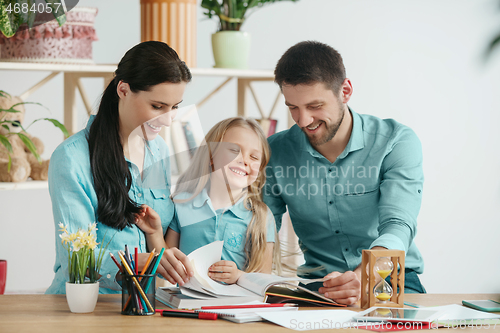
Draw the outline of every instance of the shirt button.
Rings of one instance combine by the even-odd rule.
[[[144,245],[145,244],[144,241],[141,241],[141,245]]]
[[[140,197],[143,195],[140,193],[138,193],[137,196]]]
[[[350,250],[347,248],[344,250],[347,252]]]
[[[106,277],[109,279],[111,278],[111,275],[109,274],[108,273]]]
[[[335,231],[336,235],[337,234],[341,232],[338,230]]]
[[[333,205],[333,201],[329,201],[330,206],[332,203]]]

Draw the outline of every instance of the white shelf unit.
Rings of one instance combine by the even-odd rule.
[[[74,64],[32,63],[0,61],[0,70],[12,70],[31,71],[50,72],[47,76],[19,96],[24,100],[32,93],[44,85],[56,76],[62,73],[64,80],[64,117],[63,122],[71,135],[80,130],[77,121],[76,92],[78,91],[88,114],[93,111],[81,80],[88,77],[100,77],[104,79],[104,87],[112,80],[117,64],[96,64],[92,65]],[[249,98],[251,94],[262,118],[270,118],[274,112],[281,97],[281,93],[277,90],[277,95],[271,110],[266,113],[263,109],[256,93],[252,86],[253,81],[274,81],[274,75],[271,70],[228,69],[216,68],[191,68],[192,76],[226,77],[225,81],[216,87],[195,105],[198,109],[216,93],[228,83],[233,80],[237,80],[237,114],[241,116],[247,116]],[[28,181],[23,183],[0,183],[0,190],[31,189],[48,188],[47,182],[39,181]]]

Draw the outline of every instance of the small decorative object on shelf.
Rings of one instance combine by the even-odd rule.
[[[24,104],[33,104],[42,105],[38,103],[24,102],[18,97],[14,97],[5,92],[0,89],[0,182],[22,182],[26,180],[30,177],[34,180],[47,180],[48,176],[48,172],[49,160],[42,161],[40,156],[43,152],[44,146],[42,140],[36,137],[31,136],[27,131],[30,125],[25,128],[23,123],[25,112]],[[31,123],[41,120],[46,120],[51,122],[63,132],[66,138],[68,134],[67,130],[59,121],[49,118],[40,118]]]
[[[365,309],[375,306],[382,307],[404,307],[404,300],[405,252],[400,250],[363,250],[362,254],[361,275],[361,307]],[[391,284],[384,280],[390,275]],[[376,284],[377,279],[379,280]]]
[[[109,240],[107,244],[96,253],[97,244],[96,229],[97,231],[96,223],[91,223],[87,230],[80,229],[75,233],[70,233],[65,225],[59,222],[61,240],[68,252],[68,262],[69,282],[66,283],[66,297],[71,312],[78,313],[86,313],[93,312],[96,304],[99,292],[99,282],[97,282],[103,258],[107,248],[113,237]],[[106,232],[103,238],[106,239]]]
[[[66,23],[60,27],[56,20],[48,21],[47,17],[52,14],[45,13],[37,15],[34,27],[30,29],[21,29],[13,36],[9,38],[0,33],[0,61],[46,62],[51,63],[64,63],[93,64],[92,57],[92,42],[97,40],[96,33],[94,27],[94,22],[97,12],[97,8],[81,7],[76,7],[66,13]]]
[[[64,24],[66,20],[65,12],[70,11],[78,2],[78,0],[66,0],[63,5],[63,0],[44,0],[44,2],[40,0],[0,0],[0,31],[5,37],[10,38],[15,35],[18,31],[22,31],[30,29],[37,25],[53,20],[55,18],[60,26]],[[43,17],[46,20],[41,20],[38,16],[41,14],[51,14]]]
[[[141,42],[153,40],[165,42],[177,52],[181,60],[185,61],[188,67],[196,67],[196,37],[197,31],[196,27],[197,9],[197,0],[141,0]]]
[[[210,18],[217,16],[220,21],[219,31],[212,35],[212,46],[215,63],[214,67],[223,68],[233,68],[244,69],[248,68],[248,62],[250,47],[250,34],[239,30],[250,12],[254,9],[262,7],[264,4],[282,0],[254,0],[250,1],[246,0],[202,0],[201,6],[207,10],[204,14]],[[294,2],[299,0],[288,0]]]

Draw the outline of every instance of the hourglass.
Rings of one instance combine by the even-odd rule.
[[[379,257],[375,263],[374,270],[378,275],[381,279],[379,283],[375,286],[373,291],[375,298],[382,302],[386,302],[391,298],[393,294],[393,290],[392,288],[385,279],[392,273],[394,267],[392,262],[390,258],[386,257]]]
[[[361,271],[362,273],[361,281],[362,285],[361,308],[368,308],[373,306],[384,307],[403,307],[404,285],[404,261],[405,255],[404,251],[396,250],[363,250]],[[390,275],[391,284],[384,280]],[[380,281],[376,283],[378,277]]]

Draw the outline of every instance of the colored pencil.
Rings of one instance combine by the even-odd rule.
[[[133,272],[124,257],[119,251],[118,254],[119,255],[121,259],[125,269],[131,277],[136,286],[144,301],[145,301],[148,308],[152,313],[154,310],[149,301],[144,291],[137,280],[134,276]]]

